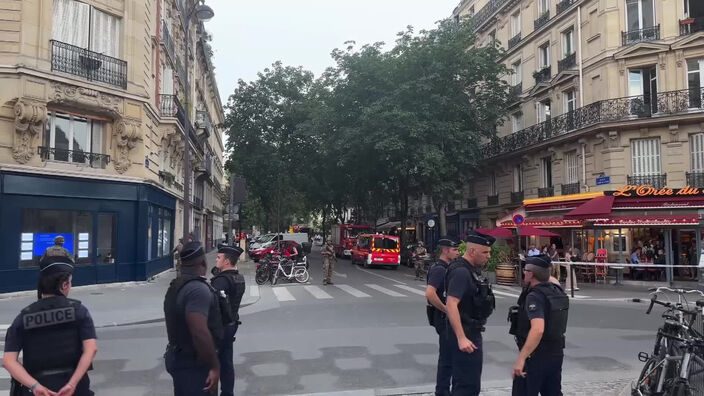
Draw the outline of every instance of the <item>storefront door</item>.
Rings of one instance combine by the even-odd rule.
[[[98,213],[97,216],[95,239],[96,249],[96,283],[105,283],[117,281],[117,268],[116,264],[118,259],[116,253],[117,216],[113,213]]]

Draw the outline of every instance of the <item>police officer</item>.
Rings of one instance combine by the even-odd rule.
[[[217,392],[220,370],[216,348],[222,342],[223,326],[218,296],[204,278],[207,268],[204,251],[199,242],[190,242],[185,245],[181,253],[182,265],[181,274],[171,282],[165,297],[164,307],[168,344],[164,358],[166,367],[173,380],[175,396],[208,395]]]
[[[466,251],[463,256],[451,263],[448,268],[446,277],[447,291],[447,299],[446,306],[448,319],[451,327],[448,331],[448,340],[449,346],[452,350],[452,395],[470,396],[479,395],[481,387],[481,376],[483,360],[482,349],[482,334],[487,319],[496,307],[493,293],[487,279],[481,276],[481,269],[487,262],[490,256],[491,246],[496,238],[473,231],[466,239]]]
[[[80,301],[66,298],[70,292],[73,269],[72,261],[65,256],[47,257],[40,262],[40,274],[38,284],[38,301],[23,309],[13,322],[7,331],[3,360],[3,365],[12,376],[12,396],[23,395],[67,395],[86,396],[94,394],[90,390],[90,381],[87,373],[97,352],[96,334],[92,319],[87,309]],[[23,351],[23,364],[18,361],[19,351]]]
[[[71,255],[69,251],[63,247],[65,240],[62,235],[59,235],[54,238],[54,245],[48,248],[47,248],[40,261],[45,259],[47,257],[51,256],[55,257],[58,256],[71,258]]]
[[[229,396],[234,395],[235,374],[233,360],[233,344],[240,321],[238,312],[245,289],[245,280],[238,270],[236,264],[243,250],[236,246],[224,246],[219,246],[216,262],[218,274],[211,279],[211,284],[215,290],[226,295],[228,300],[228,307],[230,311],[226,315],[223,311],[224,332],[223,340],[218,349],[218,356],[220,365],[221,391],[221,396]]]
[[[450,236],[446,236],[438,239],[438,245],[440,249],[440,255],[437,261],[433,264],[428,273],[428,285],[426,289],[426,295],[428,302],[427,312],[429,322],[435,329],[439,337],[439,354],[436,382],[435,395],[442,396],[450,395],[450,383],[452,372],[451,351],[448,346],[446,319],[445,292],[445,279],[447,268],[451,262],[457,259],[459,255],[459,240]]]
[[[322,247],[321,252],[322,257],[323,255],[323,285],[333,284],[332,277],[334,266],[336,259],[334,247],[331,239],[327,239],[326,244]]]
[[[514,396],[533,395],[561,395],[561,377],[569,303],[568,297],[555,279],[550,277],[551,263],[549,256],[543,254],[526,259],[524,283],[526,287],[519,298],[517,313],[512,319],[516,321],[514,334],[520,351],[512,372]]]
[[[425,264],[424,260],[427,256],[427,250],[424,246],[424,244],[422,241],[418,241],[417,245],[414,249],[413,254],[413,259],[415,270],[415,280],[423,280],[423,273]]]

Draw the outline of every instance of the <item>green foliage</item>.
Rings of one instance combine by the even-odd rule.
[[[491,248],[490,257],[484,270],[491,271],[495,271],[498,264],[503,264],[510,263],[513,258],[513,252],[512,248],[503,241],[498,242],[493,244]]]

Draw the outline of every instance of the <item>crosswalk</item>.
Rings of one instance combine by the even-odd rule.
[[[5,338],[6,332],[10,325],[0,324],[0,359],[2,359],[5,343]],[[6,369],[0,368],[0,380],[9,380],[10,376]]]

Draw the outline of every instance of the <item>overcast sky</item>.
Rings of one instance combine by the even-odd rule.
[[[277,60],[281,60],[285,65],[302,66],[319,76],[325,68],[332,65],[331,50],[335,48],[344,48],[344,41],[353,40],[360,44],[382,41],[392,44],[396,34],[410,24],[417,29],[433,27],[436,21],[450,16],[459,0],[279,0],[209,0],[205,2],[215,10],[215,17],[206,24],[206,29],[213,34],[214,61],[219,89],[224,105],[239,79],[250,81],[256,78],[256,74]]]

